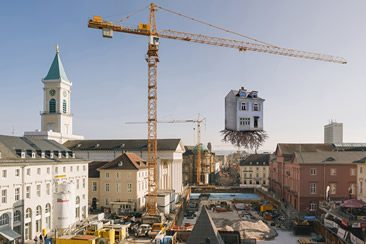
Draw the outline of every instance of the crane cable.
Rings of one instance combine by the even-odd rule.
[[[127,20],[132,16],[149,8],[149,6],[146,6],[142,8],[135,11],[129,13],[127,16],[122,18],[117,21],[118,22],[120,23]]]
[[[209,26],[213,28],[221,30],[225,32],[243,37],[256,42],[273,47],[278,48],[279,48],[278,46],[264,42],[254,38],[244,35],[240,33],[223,28],[198,19],[188,16],[185,15],[172,10],[167,9],[156,5],[156,7],[167,12],[180,16],[205,25]]]

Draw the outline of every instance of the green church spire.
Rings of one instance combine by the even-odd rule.
[[[56,54],[54,59],[48,72],[47,76],[43,79],[44,81],[49,80],[59,80],[61,79],[65,81],[70,82],[64,70],[59,54],[59,47],[57,44],[56,49]]]

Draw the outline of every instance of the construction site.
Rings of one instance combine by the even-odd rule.
[[[239,184],[233,185],[237,176],[227,173],[216,174],[219,179],[213,180],[211,176],[215,170],[202,157],[203,145],[201,131],[206,119],[199,115],[197,119],[164,121],[158,119],[158,72],[160,39],[165,39],[238,50],[240,55],[250,52],[254,52],[342,64],[347,63],[343,58],[286,48],[278,47],[235,32],[151,3],[148,7],[148,22],[139,22],[133,27],[125,26],[108,21],[101,16],[95,16],[88,20],[88,28],[99,30],[104,38],[113,38],[115,33],[119,33],[148,38],[145,60],[147,64],[147,120],[142,122],[127,122],[131,124],[147,124],[147,155],[145,161],[136,158],[136,165],[147,168],[147,193],[144,197],[144,205],[138,202],[140,209],[136,210],[137,204],[133,205],[132,200],[124,201],[112,201],[108,204],[113,206],[109,209],[99,209],[91,207],[88,218],[78,221],[73,217],[75,207],[72,203],[75,196],[70,185],[61,183],[58,187],[55,197],[58,201],[53,212],[57,221],[53,230],[42,233],[45,243],[71,244],[136,243],[174,244],[179,243],[195,244],[238,243],[325,243],[324,233],[317,232],[312,219],[296,219],[284,203],[274,197],[262,183],[254,187],[247,187]],[[263,98],[259,97],[257,90],[250,91],[243,87],[233,91],[229,86],[230,91],[225,99],[225,127],[221,132],[224,141],[235,147],[257,152],[268,136],[264,128]],[[196,144],[192,151],[194,162],[191,166],[191,172],[181,194],[164,189],[159,189],[159,182],[162,178],[158,155],[158,123],[193,123],[195,127]],[[163,11],[209,27],[242,38],[237,40],[172,30],[161,30],[157,28],[156,18],[158,11]],[[119,161],[115,165],[121,167],[126,163]],[[225,182],[225,178],[231,182],[226,185],[217,182]],[[97,144],[95,148],[99,150],[101,145]],[[80,143],[77,147],[83,147]]]

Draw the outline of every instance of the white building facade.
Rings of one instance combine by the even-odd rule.
[[[121,155],[125,152],[133,153],[145,160],[147,159],[147,140],[137,140],[71,140],[63,144],[75,153],[76,157],[92,161],[109,161],[113,160]],[[158,161],[159,187],[160,190],[174,190],[176,194],[181,194],[183,189],[183,183],[182,168],[184,147],[180,139],[158,139],[157,143],[158,145],[158,151],[157,155]]]
[[[55,53],[56,54],[49,70],[46,76],[42,81],[44,85],[43,92],[44,101],[43,104],[43,110],[41,113],[41,130],[39,131],[25,132],[24,136],[29,137],[43,139],[49,139],[54,140],[60,143],[63,143],[68,140],[74,139],[83,139],[82,136],[73,135],[72,124],[73,120],[71,110],[71,89],[72,83],[68,78],[64,70],[64,68],[60,58],[58,46]]]
[[[259,97],[257,91],[248,91],[242,87],[238,90],[232,90],[226,95],[225,100],[225,129],[235,131],[250,131],[263,130],[263,103],[265,100]]]
[[[7,136],[0,136],[0,191],[1,195],[0,210],[0,240],[6,241],[15,241],[8,239],[25,240],[32,240],[41,233],[48,232],[53,229],[58,217],[53,213],[54,209],[54,204],[57,200],[54,194],[58,189],[58,184],[62,182],[67,182],[75,188],[71,197],[70,201],[75,202],[74,209],[69,209],[77,220],[82,220],[88,217],[87,201],[88,199],[88,163],[87,161],[74,158],[74,153],[60,144],[49,140]]]

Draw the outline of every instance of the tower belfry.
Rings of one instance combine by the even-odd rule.
[[[73,135],[72,126],[71,99],[71,89],[72,83],[67,76],[60,58],[60,50],[58,44],[56,47],[56,53],[47,75],[41,80],[44,85],[43,90],[43,110],[41,113],[41,131],[25,132],[25,136],[52,139],[60,143],[63,143],[68,140],[75,139],[83,139],[82,136]]]

